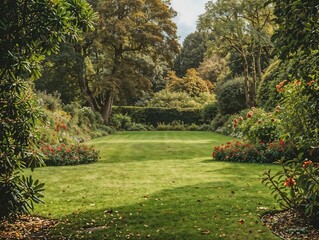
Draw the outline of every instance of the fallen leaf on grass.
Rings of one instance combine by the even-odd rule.
[[[241,224],[244,224],[245,221],[242,219],[241,218],[238,222]]]
[[[203,235],[208,235],[212,232],[209,230],[205,230],[201,232]]]

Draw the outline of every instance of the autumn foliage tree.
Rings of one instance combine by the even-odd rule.
[[[176,72],[169,72],[168,76],[169,82],[167,89],[174,92],[186,92],[189,96],[193,97],[197,97],[201,95],[202,94],[209,94],[210,92],[209,86],[211,86],[209,82],[204,80],[198,76],[198,72],[193,68],[189,69],[188,68],[186,75],[182,78],[177,77],[175,73]]]
[[[108,123],[111,110],[114,101],[124,99],[128,96],[133,96],[140,95],[144,92],[150,90],[152,85],[150,76],[147,74],[159,64],[166,62],[171,63],[174,56],[178,51],[178,45],[176,33],[176,26],[172,19],[176,14],[165,1],[159,0],[121,0],[117,1],[107,0],[95,2],[95,6],[100,15],[99,24],[95,36],[88,35],[83,43],[76,46],[76,51],[81,54],[82,67],[80,70],[81,75],[78,82],[80,85],[83,94],[93,110],[101,113],[105,122]]]

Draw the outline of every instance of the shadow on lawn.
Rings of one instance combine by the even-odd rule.
[[[50,234],[51,239],[166,239],[179,239],[183,240],[192,239],[196,240],[205,239],[275,239],[268,230],[259,222],[259,218],[256,211],[260,203],[269,203],[269,199],[262,196],[257,196],[254,188],[247,186],[237,186],[240,184],[233,182],[225,183],[224,181],[219,183],[215,182],[169,189],[149,195],[141,194],[141,201],[133,205],[118,207],[106,206],[102,209],[76,213],[71,214],[63,218],[63,222]],[[239,221],[244,218],[244,224]]]

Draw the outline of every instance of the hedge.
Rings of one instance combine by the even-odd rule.
[[[131,117],[134,122],[139,123],[148,124],[157,127],[158,123],[163,123],[168,124],[174,121],[181,121],[185,124],[190,124],[194,123],[198,125],[202,123],[202,119],[201,115],[202,109],[195,109],[191,108],[183,109],[171,108],[149,107],[122,106],[114,106],[112,110],[112,114],[125,114]]]

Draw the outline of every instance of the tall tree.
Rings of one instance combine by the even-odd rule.
[[[38,203],[42,196],[43,184],[33,180],[32,176],[26,177],[22,174],[22,170],[27,167],[33,168],[43,162],[37,154],[34,135],[32,131],[35,123],[37,108],[34,100],[30,81],[40,77],[41,62],[47,54],[58,51],[59,43],[68,38],[76,40],[79,33],[93,26],[93,20],[95,15],[89,5],[83,0],[41,0],[35,1],[19,0],[15,1],[9,0],[2,0],[0,11],[0,197],[0,219],[8,219],[13,220],[22,214],[27,214],[33,207],[33,202]]]
[[[261,80],[262,68],[261,59],[262,61],[262,55],[266,53],[271,46],[270,37],[272,30],[271,17],[272,19],[272,10],[271,5],[266,5],[267,0],[260,0],[256,1],[248,0],[219,0],[215,1],[209,1],[206,5],[206,12],[200,16],[198,27],[199,29],[213,33],[215,38],[214,42],[217,49],[225,51],[234,50],[241,56],[241,60],[244,72],[245,82],[245,92],[247,105],[251,107],[255,105],[256,94],[257,90],[257,83]]]
[[[181,51],[177,57],[174,64],[174,69],[178,77],[183,77],[186,73],[188,69],[194,68],[198,68],[200,64],[203,60],[204,59],[204,55],[207,49],[206,45],[208,38],[207,34],[203,32],[199,32],[197,31],[193,33],[192,33],[187,36],[183,42],[183,47],[182,45]]]
[[[89,35],[84,43],[76,47],[76,51],[82,55],[82,61],[81,76],[79,80],[82,91],[90,105],[94,110],[101,113],[105,122],[107,124],[113,103],[116,98],[125,98],[126,95],[136,95],[151,88],[151,80],[145,72],[149,71],[149,68],[155,67],[159,62],[172,62],[173,58],[178,51],[178,45],[176,33],[176,26],[172,20],[175,15],[175,13],[165,1],[159,0],[121,0],[117,1],[109,0],[104,1],[99,1],[96,6],[100,16],[100,24],[93,42]]]

